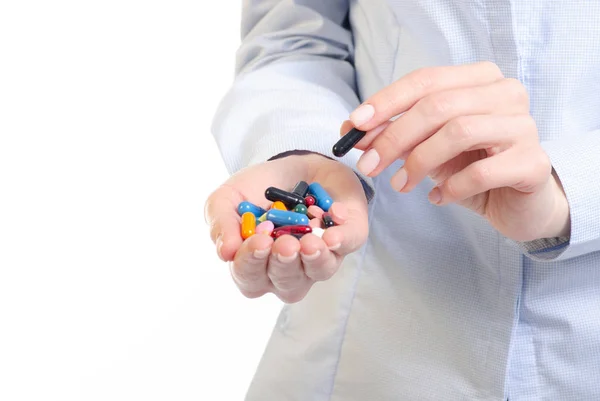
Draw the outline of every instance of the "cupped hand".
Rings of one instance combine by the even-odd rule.
[[[210,234],[221,259],[230,263],[232,277],[242,293],[249,298],[255,298],[271,292],[285,302],[292,303],[303,299],[315,282],[331,279],[345,256],[361,247],[368,237],[367,203],[362,185],[353,171],[341,163],[316,154],[290,156],[246,168],[235,174],[209,196],[205,206],[205,216],[210,228]],[[240,220],[236,207],[243,201],[248,201],[265,209],[269,208],[270,202],[265,199],[264,192],[270,186],[290,191],[298,181],[319,182],[335,201],[329,211],[337,224],[327,229],[321,238],[313,234],[304,235],[300,240],[287,234],[274,240],[268,235],[256,234],[245,240],[241,239]],[[321,210],[311,206],[312,213],[318,214]]]

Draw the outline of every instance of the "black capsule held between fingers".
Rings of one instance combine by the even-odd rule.
[[[308,183],[304,181],[299,181],[294,187],[292,191],[292,193],[296,194],[304,199],[308,193],[309,188],[309,184]]]
[[[273,187],[269,187],[265,192],[265,197],[269,200],[273,202],[280,201],[284,203],[288,208],[293,209],[296,205],[301,204],[305,204],[304,198],[296,194],[292,193]]]
[[[367,133],[354,128],[346,134],[333,146],[332,151],[333,155],[337,157],[342,157],[348,153]]]
[[[329,228],[334,226],[335,224],[332,217],[327,213],[325,213],[322,218],[323,224],[325,228]]]

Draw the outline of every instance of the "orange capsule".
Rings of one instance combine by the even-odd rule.
[[[287,209],[284,203],[280,201],[277,201],[272,204],[271,209],[273,209],[287,211]]]
[[[256,217],[252,212],[247,212],[242,215],[241,220],[241,234],[243,239],[246,239],[250,237],[255,234],[256,224]]]

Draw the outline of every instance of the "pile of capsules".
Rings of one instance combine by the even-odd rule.
[[[269,235],[276,239],[283,235],[291,235],[299,238],[308,233],[312,233],[321,237],[325,229],[336,225],[328,211],[333,203],[332,199],[321,185],[316,182],[309,184],[304,181],[299,181],[290,192],[274,187],[267,188],[265,192],[266,199],[272,202],[270,209],[266,210],[247,201],[241,202],[238,207],[238,213],[241,217],[241,238],[246,239],[256,234],[264,234]],[[318,217],[310,215],[308,208],[313,205],[317,206],[322,212],[320,227],[312,227],[309,223],[309,217]]]

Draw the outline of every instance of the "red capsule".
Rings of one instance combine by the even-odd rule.
[[[311,206],[316,204],[316,198],[314,197],[315,196],[309,195],[305,197],[305,203],[307,207]]]
[[[293,226],[283,226],[275,229],[270,235],[274,238],[278,238],[283,235],[302,235],[307,234],[312,232],[312,228],[310,226],[302,225],[295,225]]]

